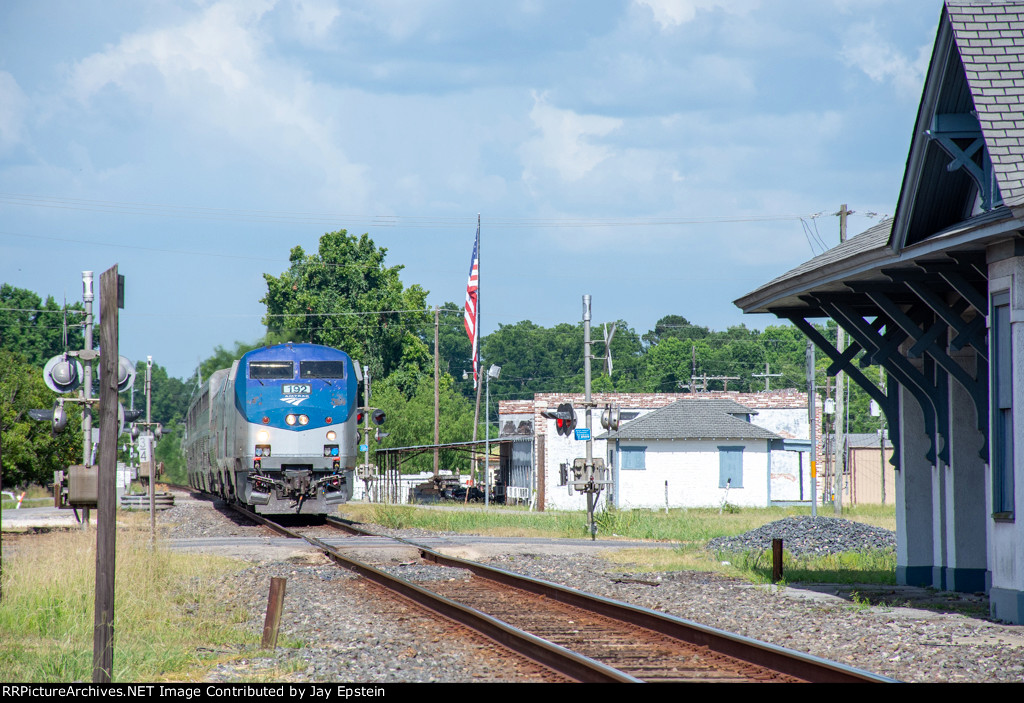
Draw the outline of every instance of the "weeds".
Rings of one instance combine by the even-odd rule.
[[[115,613],[116,651],[113,676],[115,681],[189,680],[223,655],[199,652],[201,646],[238,652],[255,643],[256,636],[240,628],[225,627],[225,623],[240,623],[243,615],[232,611],[207,587],[211,579],[236,567],[228,560],[149,549],[146,521],[127,515],[119,518],[117,539]],[[34,682],[90,680],[92,668],[95,541],[94,531],[75,530],[46,534],[32,540],[32,546],[4,556],[3,598],[0,602],[0,667],[5,681]]]
[[[626,550],[608,558],[630,564],[630,568],[640,571],[660,571],[686,569],[721,572],[760,583],[770,583],[773,558],[769,550],[710,554],[703,546],[713,537],[738,535],[787,516],[810,513],[807,508],[743,508],[727,505],[720,515],[718,508],[692,508],[684,510],[606,509],[596,515],[599,536],[605,539],[620,538],[679,544],[675,549],[654,548]],[[392,505],[350,503],[341,508],[341,512],[351,518],[371,521],[392,528],[413,528],[501,536],[581,538],[588,536],[583,513],[558,511],[538,512],[485,509],[480,506],[434,508]],[[789,582],[872,583],[895,584],[895,554],[890,551],[870,551],[798,558],[787,551],[784,555],[784,578]],[[891,529],[895,521],[893,506],[858,506],[843,512],[845,518]]]

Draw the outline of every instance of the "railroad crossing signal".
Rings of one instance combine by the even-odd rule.
[[[561,436],[571,436],[577,424],[577,417],[571,403],[561,403],[555,411],[547,410],[542,412],[542,416],[555,420],[557,434]]]
[[[558,405],[558,418],[556,418],[556,426],[558,433],[567,437],[571,435],[576,427],[577,421],[577,417],[572,405],[568,403]]]
[[[371,408],[361,407],[357,409],[356,419],[357,425],[362,424],[366,418],[368,412],[371,421],[378,426],[383,425],[386,420],[386,415],[383,410],[376,408]]]
[[[69,354],[65,353],[56,356],[49,360],[45,366],[43,372],[44,381],[49,388],[59,394],[75,392],[81,384],[84,374],[82,364],[76,359],[69,358]]]
[[[618,431],[621,421],[621,415],[620,408],[617,406],[608,405],[604,410],[601,417],[601,425],[605,430],[614,431]]]

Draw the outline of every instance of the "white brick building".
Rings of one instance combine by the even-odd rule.
[[[791,389],[753,393],[719,391],[699,394],[660,393],[656,394],[596,393],[591,397],[598,406],[593,412],[593,456],[604,458],[612,470],[613,488],[601,494],[601,503],[623,507],[665,507],[666,480],[670,507],[719,505],[726,494],[718,487],[723,450],[736,454],[742,465],[742,488],[731,482],[727,499],[730,504],[763,506],[775,502],[810,502],[809,433],[806,394]],[[578,427],[584,427],[583,394],[538,394],[531,401],[503,401],[498,405],[502,435],[534,435],[532,490],[539,509],[586,509],[586,495],[571,493],[566,481],[574,459],[585,456],[585,442],[557,435],[554,422],[541,414],[566,402],[573,404],[579,418]],[[625,436],[628,427],[641,428],[641,420],[651,415],[659,426],[663,424],[654,414],[679,401],[692,402],[706,432],[700,436],[689,434],[647,441]],[[609,440],[600,428],[601,407],[609,403],[621,407],[624,420],[619,432]],[[643,446],[644,468],[622,468],[622,461],[636,460]],[[709,431],[716,426],[720,430],[731,420],[741,424],[742,432]],[[721,408],[727,408],[750,422],[731,416]],[[820,423],[821,404],[816,407]]]

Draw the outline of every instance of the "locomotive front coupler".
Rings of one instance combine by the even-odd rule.
[[[273,489],[281,490],[285,487],[278,481],[262,473],[255,473],[248,478],[252,483],[254,488],[261,493],[268,493]]]

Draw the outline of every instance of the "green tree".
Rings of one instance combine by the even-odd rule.
[[[342,230],[322,235],[317,254],[307,255],[300,246],[291,249],[289,269],[277,277],[264,273],[268,291],[262,301],[267,309],[265,322],[270,332],[285,335],[293,340],[322,344],[340,349],[370,368],[373,377],[382,378],[397,374],[395,380],[407,395],[411,393],[424,373],[432,374],[432,352],[421,337],[427,326],[426,291],[416,284],[404,288],[399,276],[402,266],[385,267],[386,249],[376,247],[368,235],[351,236]]]
[[[441,372],[450,374],[455,389],[467,398],[475,399],[475,392],[472,377],[472,350],[464,324],[464,308],[451,302],[447,302],[440,307],[439,322],[439,364]],[[433,331],[432,324],[425,340],[429,348],[433,350]]]
[[[491,381],[491,398],[513,399],[530,398],[537,392],[583,392],[583,324],[571,325],[564,323],[546,329],[527,320],[511,325],[503,325],[482,340],[485,367],[495,364],[502,368],[500,379]]]
[[[652,392],[681,392],[680,384],[688,384],[691,376],[691,344],[674,337],[666,337],[657,344],[649,348],[646,354],[643,381],[644,390]]]
[[[68,465],[81,462],[82,440],[80,413],[74,405],[67,405],[68,424],[64,431],[54,438],[51,432],[51,423],[28,418],[29,409],[48,409],[54,406],[56,395],[45,386],[40,369],[30,364],[21,356],[7,350],[0,350],[0,436],[3,484],[9,486],[21,486],[32,483],[45,485],[53,481],[53,471],[65,469]]]
[[[687,340],[700,339],[711,335],[709,328],[692,324],[685,317],[677,315],[667,315],[658,320],[654,328],[643,336],[644,343],[651,346],[655,345],[666,338],[675,338],[681,340]]]
[[[372,405],[385,411],[387,418],[383,430],[389,434],[380,444],[370,441],[371,447],[403,447],[434,444],[434,388],[432,378],[422,377],[412,395],[407,397],[403,389],[390,378],[372,384]],[[441,443],[467,442],[472,440],[473,408],[471,402],[456,390],[451,375],[445,374],[440,377],[439,390],[440,423],[439,432]],[[464,452],[444,451],[440,458],[442,471],[466,470],[469,465],[468,455]],[[429,470],[433,467],[433,452],[426,452],[403,462],[402,471],[408,473]]]
[[[607,365],[604,358],[607,353],[604,345],[603,334],[611,331],[611,323],[593,327],[591,333],[593,343],[592,353],[599,358],[594,360],[592,367],[592,392],[620,391],[625,392],[640,392],[643,388],[643,377],[645,369],[645,351],[641,337],[623,320],[617,320],[612,338],[611,349],[613,366],[611,378],[607,373]]]
[[[194,384],[169,376],[165,368],[154,362],[150,372],[151,386],[151,398],[150,405],[152,422],[162,423],[165,427],[175,422],[182,421],[187,411]],[[146,383],[147,361],[136,361],[136,376],[132,389],[121,394],[121,401],[125,408],[146,409]],[[143,413],[142,420],[146,419]]]
[[[185,428],[182,422],[173,421],[164,425],[162,436],[156,444],[154,454],[156,461],[164,463],[165,479],[174,483],[183,484],[187,483],[186,459],[181,447]]]
[[[32,365],[41,369],[49,359],[65,350],[64,339],[64,309],[48,296],[44,302],[35,292],[14,287],[3,283],[0,287],[0,349],[5,349],[19,353]],[[81,328],[82,320],[82,306],[80,302],[68,307],[68,349],[82,349],[84,342]]]

